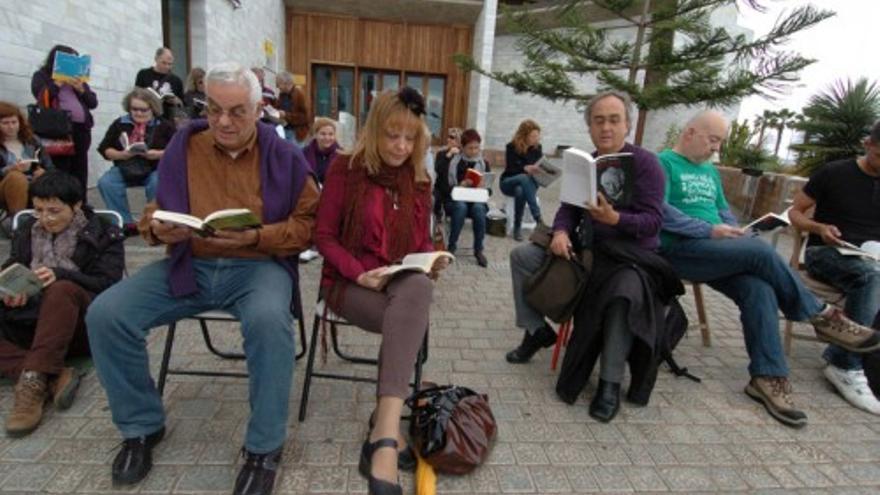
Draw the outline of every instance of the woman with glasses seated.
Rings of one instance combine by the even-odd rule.
[[[21,111],[16,105],[6,102],[0,101],[0,206],[6,210],[10,219],[17,212],[27,207],[28,203],[28,185],[30,180],[53,168],[52,161],[48,154],[44,152]]]
[[[125,224],[124,232],[127,236],[138,235],[137,226],[130,210],[126,192],[127,187],[144,186],[147,203],[154,199],[158,182],[157,165],[163,154],[175,131],[173,124],[162,118],[162,104],[147,89],[135,88],[123,98],[122,106],[126,114],[118,118],[111,124],[98,148],[99,153],[114,164],[98,181],[98,189],[108,209],[112,209],[121,215]]]
[[[450,232],[446,249],[454,253],[457,248],[457,243],[466,218],[470,217],[473,222],[474,243],[473,248],[477,263],[482,267],[487,267],[488,261],[484,254],[483,243],[486,231],[486,220],[488,209],[487,203],[456,201],[452,199],[452,187],[485,187],[485,184],[474,184],[474,180],[468,174],[468,170],[476,171],[481,175],[489,171],[489,164],[483,159],[481,151],[481,137],[475,129],[467,129],[460,135],[461,152],[454,154],[449,158],[442,152],[438,154],[435,164],[436,177],[435,186],[435,200],[441,203],[450,219]]]
[[[330,308],[351,323],[368,331],[382,335],[379,357],[377,405],[371,418],[369,436],[362,446],[359,470],[368,480],[368,490],[371,495],[401,494],[397,469],[415,469],[415,457],[400,435],[400,417],[417,355],[426,334],[434,284],[423,272],[402,272],[393,277],[386,277],[384,271],[410,253],[432,251],[429,223],[431,212],[431,183],[423,163],[430,136],[424,121],[424,100],[416,90],[406,87],[399,91],[382,93],[373,102],[363,129],[351,155],[341,155],[329,166],[317,213],[316,243],[324,261],[321,291]],[[433,279],[446,264],[442,262],[433,266]]]
[[[32,271],[44,288],[36,295],[3,296],[0,316],[0,373],[16,381],[13,406],[6,418],[6,431],[9,436],[23,436],[34,430],[40,423],[46,403],[51,399],[57,409],[65,409],[71,406],[80,378],[73,368],[65,367],[65,357],[90,354],[84,321],[85,311],[95,296],[121,279],[124,268],[124,237],[116,225],[105,222],[84,205],[78,180],[71,175],[60,171],[49,171],[33,181],[29,189],[34,205],[34,214],[20,221],[12,240],[10,257],[3,265],[4,269],[16,263]]]

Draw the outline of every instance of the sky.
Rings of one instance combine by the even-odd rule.
[[[784,107],[799,112],[812,95],[824,89],[836,80],[842,78],[857,79],[861,77],[880,83],[880,58],[876,51],[880,43],[880,0],[762,0],[768,12],[758,13],[746,7],[742,8],[739,23],[752,30],[758,35],[768,32],[780,14],[791,11],[798,6],[810,4],[820,9],[836,11],[837,15],[793,36],[785,48],[818,61],[802,71],[800,81],[790,92],[773,102],[759,96],[746,98],[741,105],[740,118],[752,118],[766,109],[777,110]]]

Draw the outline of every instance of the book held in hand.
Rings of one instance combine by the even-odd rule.
[[[842,241],[842,245],[836,246],[836,250],[841,254],[845,256],[858,256],[880,262],[880,242],[874,241],[867,241],[860,246],[844,241]]]
[[[163,210],[157,210],[153,212],[152,218],[160,221],[191,228],[201,235],[210,236],[220,230],[242,230],[252,228],[259,228],[263,223],[250,209],[240,208],[220,210],[212,213],[203,219],[191,215]]]
[[[542,187],[548,187],[562,176],[563,170],[549,161],[546,157],[542,157],[539,161],[535,163],[537,167],[536,171],[532,174],[532,178]]]
[[[465,172],[465,180],[470,180],[472,187],[480,187],[482,183],[483,179],[483,173],[473,168],[468,168]]]
[[[30,298],[40,293],[43,288],[43,283],[33,271],[23,265],[16,262],[0,272],[0,293],[5,296],[15,297],[21,294],[25,294]]]
[[[88,82],[90,78],[90,73],[91,59],[90,55],[76,55],[59,51],[55,55],[55,59],[51,78],[56,82],[65,82],[69,83],[76,82]]]
[[[788,208],[781,214],[770,212],[762,216],[745,226],[744,229],[759,232],[766,232],[790,225],[790,221],[788,217]]]
[[[447,258],[450,262],[455,259],[454,255],[447,251],[432,251],[434,252],[416,253],[412,253],[407,255],[402,259],[400,264],[392,265],[382,274],[383,278],[388,280],[398,273],[409,271],[418,271],[429,274],[437,261],[442,258]]]
[[[622,153],[610,154],[594,157],[588,152],[575,148],[569,148],[563,151],[563,172],[565,176],[560,193],[560,201],[578,207],[585,208],[587,204],[598,205],[598,193],[602,192],[606,199],[617,208],[631,205],[634,185],[635,163],[632,153]]]
[[[132,154],[145,154],[148,150],[146,143],[141,141],[137,142],[129,142],[129,137],[126,132],[122,132],[120,136],[120,143],[123,147],[123,151],[126,151]]]

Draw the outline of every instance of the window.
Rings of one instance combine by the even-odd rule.
[[[172,72],[185,81],[191,66],[190,57],[189,14],[189,0],[162,0],[163,44],[172,50],[175,59]]]

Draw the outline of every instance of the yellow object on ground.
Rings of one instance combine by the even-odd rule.
[[[436,489],[437,477],[433,467],[422,458],[419,455],[418,459],[414,482],[415,490],[415,495],[436,495]]]

